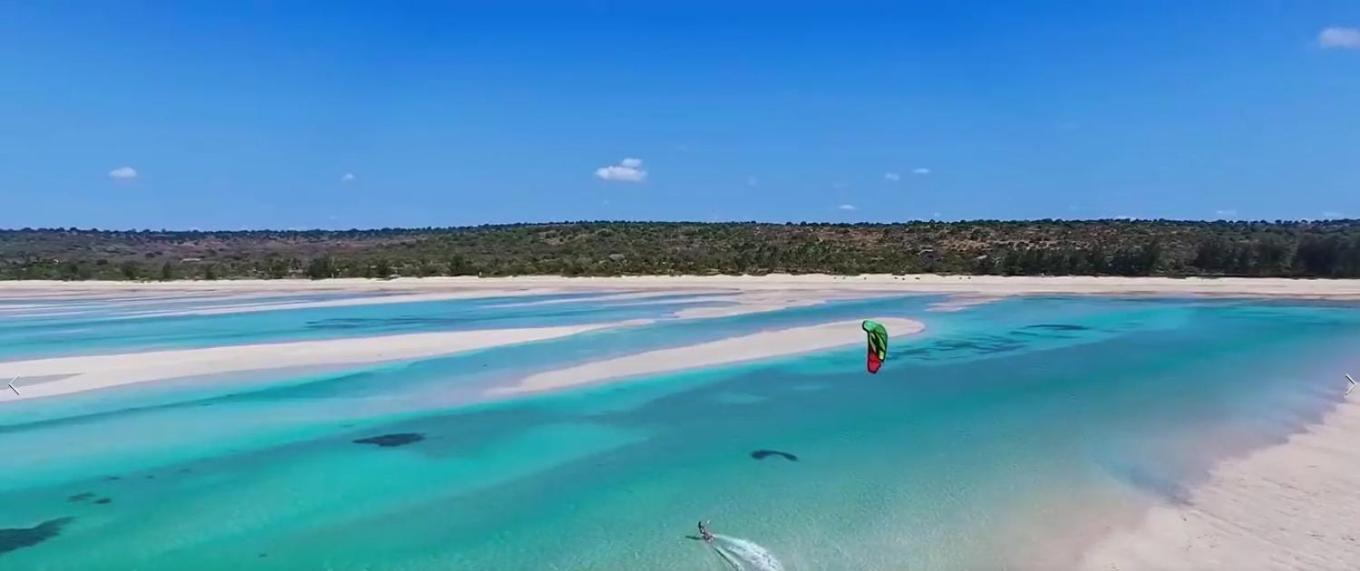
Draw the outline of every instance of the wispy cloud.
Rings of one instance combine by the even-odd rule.
[[[1225,219],[1236,218],[1238,215],[1238,211],[1235,209],[1220,209],[1213,212],[1217,217]]]
[[[852,204],[840,204],[837,208],[843,211],[853,211],[858,210],[856,206]]]
[[[641,159],[633,158],[624,158],[619,164],[607,166],[596,169],[595,174],[598,178],[609,181],[640,183],[646,180],[648,173],[643,168],[643,163]]]
[[[1328,27],[1320,31],[1317,37],[1317,42],[1322,48],[1333,49],[1360,49],[1360,28],[1348,27]]]
[[[135,179],[138,175],[137,171],[132,167],[128,166],[124,166],[113,169],[107,173],[109,177],[116,180],[128,180]]]
[[[1325,211],[1321,213],[1323,218],[1328,219],[1338,219],[1345,218],[1345,216],[1342,212],[1334,211]]]
[[[901,174],[897,172],[886,172],[882,175],[884,179],[891,182],[896,182],[901,180]]]
[[[348,173],[348,172],[343,174],[340,178],[341,182],[352,182],[356,180],[356,176],[352,173]]]
[[[755,188],[759,186],[759,181],[757,177],[753,176],[748,176],[746,183],[747,186],[751,188]]]
[[[927,175],[931,173],[931,169],[923,167],[919,167],[912,170],[913,174],[920,175]]]

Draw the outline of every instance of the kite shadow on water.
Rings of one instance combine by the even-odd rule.
[[[750,452],[750,457],[756,460],[763,460],[768,457],[775,456],[793,462],[799,461],[799,457],[797,455],[787,452],[775,450],[761,449]]]
[[[372,437],[353,440],[352,442],[358,444],[367,444],[385,448],[392,447],[399,447],[419,442],[425,439],[425,435],[421,433],[392,433]]]

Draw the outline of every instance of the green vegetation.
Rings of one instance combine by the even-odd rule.
[[[0,230],[0,279],[117,280],[259,278],[300,278],[549,274],[587,276],[654,274],[875,273],[936,273],[1042,275],[1360,277],[1360,221],[1297,222],[1043,221],[876,224],[813,224],[598,222],[382,230],[197,232],[52,229]]]

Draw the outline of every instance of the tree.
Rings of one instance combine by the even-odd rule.
[[[1335,237],[1310,236],[1301,241],[1297,249],[1295,261],[1297,267],[1303,274],[1313,276],[1329,276],[1336,273],[1338,263],[1342,258],[1342,243]]]
[[[309,263],[307,269],[307,274],[310,279],[315,280],[327,279],[335,276],[336,272],[333,259],[329,256],[321,256],[323,257],[313,258]]]
[[[369,277],[381,279],[388,279],[392,277],[392,269],[389,261],[384,258],[379,258],[373,263]]]
[[[128,280],[136,280],[140,278],[142,274],[142,272],[140,264],[134,261],[129,260],[122,263],[119,268],[122,275]]]
[[[449,258],[448,265],[448,275],[455,276],[472,275],[476,275],[477,271],[474,265],[462,254],[455,254]]]
[[[265,266],[266,276],[270,279],[281,279],[287,277],[289,272],[289,266],[288,262],[279,257],[275,256],[268,259]]]

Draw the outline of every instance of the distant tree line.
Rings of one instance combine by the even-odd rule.
[[[594,276],[658,274],[875,273],[935,273],[1015,275],[1223,276],[1336,278],[1360,276],[1360,220],[1227,222],[1098,220],[1090,221],[1018,221],[918,222],[895,224],[825,224],[590,222],[409,229],[209,232],[48,229],[0,230],[0,279],[143,280],[257,278],[268,279],[321,279],[341,277],[565,275]]]

